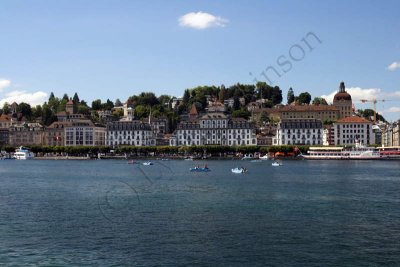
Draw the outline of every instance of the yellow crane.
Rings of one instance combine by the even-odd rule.
[[[374,124],[376,124],[376,106],[377,102],[384,102],[388,100],[382,99],[374,99],[370,100],[364,99],[359,100],[363,103],[370,102],[372,102],[374,107]]]

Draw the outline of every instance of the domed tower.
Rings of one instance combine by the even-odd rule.
[[[338,93],[335,94],[333,101],[333,106],[337,107],[340,111],[339,114],[339,118],[341,118],[348,117],[352,115],[352,102],[351,95],[346,92],[344,83],[343,80],[340,84]]]

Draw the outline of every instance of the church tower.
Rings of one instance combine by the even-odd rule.
[[[338,93],[335,94],[333,101],[333,106],[337,107],[340,110],[338,119],[346,117],[350,117],[352,114],[352,100],[351,95],[346,92],[344,83],[343,80],[340,84]]]

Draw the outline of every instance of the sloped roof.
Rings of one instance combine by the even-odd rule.
[[[336,123],[373,123],[369,121],[364,118],[356,116],[352,116],[350,117],[346,117],[338,120]]]
[[[191,110],[189,114],[193,116],[197,116],[198,114],[198,112],[196,106],[193,104],[191,108]]]

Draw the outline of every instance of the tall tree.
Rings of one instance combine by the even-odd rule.
[[[183,103],[186,104],[189,102],[190,97],[190,93],[188,89],[187,88],[184,92],[183,99]]]
[[[287,104],[292,104],[290,103],[294,102],[295,98],[294,92],[292,88],[290,87],[287,94]]]
[[[78,94],[77,95],[76,91],[73,97],[73,100],[75,104],[78,104],[80,101]]]
[[[274,105],[280,104],[282,101],[282,93],[281,89],[277,86],[276,86],[272,89],[271,100]]]
[[[49,97],[49,101],[50,101],[55,98],[55,96],[53,92],[51,92]]]
[[[6,115],[10,113],[10,106],[6,101],[3,105],[2,111],[4,112],[2,113]]]
[[[117,106],[118,107],[123,105],[119,98],[118,97],[115,101],[115,106]]]
[[[234,111],[237,110],[241,109],[240,108],[240,104],[239,97],[235,96],[233,98],[234,102],[233,103],[233,107],[232,107]]]
[[[64,93],[66,94],[64,94],[62,99],[65,100],[69,101],[67,100],[69,100],[68,94]]]

